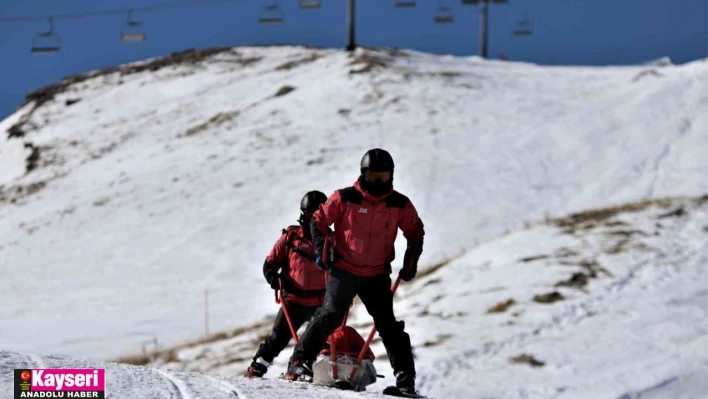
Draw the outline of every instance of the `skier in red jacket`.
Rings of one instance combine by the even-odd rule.
[[[283,232],[266,258],[263,267],[263,272],[266,280],[274,290],[278,290],[281,279],[286,293],[282,299],[288,310],[295,331],[313,316],[317,308],[322,305],[325,291],[325,273],[315,265],[315,256],[310,231],[310,223],[312,215],[327,198],[325,194],[319,191],[310,191],[300,200],[301,215],[298,226],[291,226]],[[268,367],[289,342],[292,335],[282,308],[281,308],[275,319],[271,334],[260,346],[254,357],[252,362],[245,375],[247,377],[262,377],[267,371]]]
[[[312,362],[330,334],[341,324],[345,313],[357,293],[373,320],[386,349],[396,378],[396,386],[406,393],[415,393],[415,368],[409,335],[404,331],[404,322],[396,320],[393,310],[393,295],[391,291],[391,262],[395,259],[394,244],[399,227],[408,243],[399,275],[404,281],[411,281],[416,275],[418,261],[423,249],[424,226],[414,206],[407,197],[393,190],[394,161],[387,151],[376,148],[368,151],[361,160],[359,177],[353,186],[335,191],[313,216],[311,223],[312,236],[314,241],[317,267],[330,271],[324,304],[316,313],[294,350],[288,369],[288,379],[308,379],[312,377]],[[323,265],[322,258],[324,242],[327,235],[334,241],[334,254]],[[334,233],[328,228],[334,224]]]

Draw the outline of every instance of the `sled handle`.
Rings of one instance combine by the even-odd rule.
[[[373,339],[376,332],[376,328],[374,324],[371,331],[354,364],[348,377],[350,380],[353,379],[357,371],[359,365],[362,361],[365,353],[368,349]],[[401,281],[400,275],[395,282],[392,288],[392,294],[396,294],[395,293]]]
[[[276,303],[280,303],[281,306],[291,332],[293,340],[294,340],[295,344],[299,344],[298,343],[297,331],[295,329],[293,324],[286,306],[285,301],[283,297],[283,284],[282,279],[283,278],[279,277],[279,290],[275,291]],[[278,291],[280,294],[280,299],[278,299]]]

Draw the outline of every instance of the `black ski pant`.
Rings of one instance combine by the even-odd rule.
[[[283,310],[282,306],[275,319],[273,327],[270,335],[260,346],[253,359],[255,362],[260,356],[270,364],[288,344],[292,338],[292,334]],[[306,306],[286,299],[284,302],[286,306],[294,328],[296,332],[305,322],[311,319],[318,307],[316,306]]]
[[[334,269],[330,272],[326,291],[324,305],[318,309],[296,346],[290,362],[298,360],[310,362],[314,361],[318,353],[324,346],[329,335],[342,323],[344,315],[357,293],[372,319],[386,349],[392,367],[395,373],[402,371],[415,376],[415,368],[409,335],[404,331],[404,321],[396,321],[393,309],[393,294],[391,290],[391,277],[387,274],[368,277],[360,277],[339,269]]]

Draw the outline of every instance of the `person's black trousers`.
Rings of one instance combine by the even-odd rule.
[[[339,269],[333,269],[330,273],[326,291],[324,305],[318,309],[296,346],[290,362],[297,360],[310,362],[314,361],[318,353],[324,346],[328,337],[341,323],[354,297],[358,294],[362,302],[371,316],[388,354],[394,373],[402,371],[415,376],[415,367],[409,335],[404,331],[404,321],[396,321],[393,309],[393,294],[391,290],[391,277],[387,274],[368,277],[360,277]]]
[[[254,361],[260,357],[266,361],[271,363],[288,344],[292,338],[292,334],[283,310],[282,306],[275,319],[271,334],[260,346],[254,357]],[[307,306],[290,301],[286,299],[285,303],[294,328],[296,332],[305,322],[311,319],[318,307],[316,306]]]

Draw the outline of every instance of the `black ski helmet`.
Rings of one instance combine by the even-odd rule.
[[[376,171],[389,171],[393,172],[394,168],[394,162],[390,154],[385,150],[378,148],[369,150],[365,153],[360,162],[361,175],[364,176],[366,171],[370,169]]]
[[[310,213],[314,212],[320,208],[318,207],[327,200],[327,196],[323,193],[319,191],[310,191],[304,195],[301,201],[300,208],[302,213]]]

